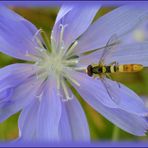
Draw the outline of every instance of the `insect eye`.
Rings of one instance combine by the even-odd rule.
[[[91,76],[93,75],[92,70],[92,66],[90,64],[87,68],[87,73],[90,77]]]

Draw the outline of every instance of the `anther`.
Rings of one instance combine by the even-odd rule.
[[[66,87],[65,83],[63,79],[61,83],[62,85],[62,86],[66,99],[62,99],[62,101],[65,101],[72,100],[73,96],[70,96],[69,91],[68,93],[67,85]]]
[[[57,47],[56,47],[56,42],[53,36],[53,33],[52,33],[52,35],[51,35],[51,48],[52,48],[52,52],[54,53]],[[53,32],[53,31],[52,31]]]

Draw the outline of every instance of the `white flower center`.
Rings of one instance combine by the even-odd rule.
[[[62,25],[60,25],[61,31],[59,37],[58,46],[52,37],[51,38],[51,47],[46,36],[44,32],[44,42],[40,40],[42,39],[39,37],[41,30],[38,31],[35,36],[35,41],[36,41],[38,46],[35,48],[40,52],[40,56],[34,56],[27,53],[27,56],[30,56],[37,62],[35,63],[38,69],[38,71],[36,74],[37,78],[40,79],[46,79],[51,76],[51,75],[55,77],[57,84],[57,89],[58,89],[60,93],[62,89],[62,95],[64,99],[64,100],[68,100],[72,98],[69,94],[66,81],[67,81],[77,84],[75,85],[79,85],[79,83],[70,76],[66,71],[68,69],[74,69],[79,61],[78,56],[74,55],[73,49],[77,46],[78,42],[76,41],[73,43],[69,49],[65,49],[64,46],[63,36],[64,30],[64,26]],[[64,93],[64,97],[63,95]]]

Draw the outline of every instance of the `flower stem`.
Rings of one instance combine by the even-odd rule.
[[[120,129],[116,126],[114,126],[112,137],[112,141],[118,141],[119,137],[119,133]]]

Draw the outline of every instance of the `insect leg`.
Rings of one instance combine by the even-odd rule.
[[[97,78],[99,76],[97,74],[93,74],[93,79]]]
[[[121,88],[121,87],[120,83],[116,82],[119,88]]]
[[[111,94],[110,93],[108,89],[110,87],[107,86],[104,78],[101,79],[103,85],[104,85],[105,88],[110,98],[114,101],[114,99],[113,99]]]
[[[106,77],[112,80],[112,76],[110,74],[106,73]]]
[[[101,79],[103,85],[104,85],[105,88],[108,94],[112,101],[116,103],[117,105],[118,103],[118,99],[114,98],[113,97],[110,92],[111,92],[111,87],[106,83],[104,78]]]
[[[112,76],[108,74],[106,74],[106,77],[112,80],[113,80]],[[117,82],[118,87],[121,88],[120,83]]]

